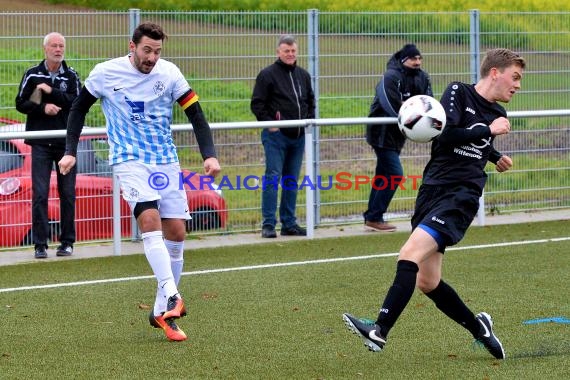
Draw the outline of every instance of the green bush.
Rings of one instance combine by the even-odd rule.
[[[491,32],[483,35],[481,43],[491,45],[500,45],[503,32],[517,32],[517,40],[511,45],[516,49],[541,49],[562,43],[547,37],[528,36],[527,31],[558,28],[565,31],[565,26],[552,25],[549,18],[529,21],[523,16],[523,12],[570,11],[570,2],[545,3],[541,0],[497,1],[485,0],[475,1],[471,0],[449,2],[435,6],[430,2],[415,0],[404,2],[396,2],[385,0],[234,0],[217,1],[191,0],[182,3],[171,0],[144,0],[140,1],[122,0],[47,0],[53,4],[67,4],[97,9],[114,10],[126,10],[132,8],[151,11],[228,11],[232,12],[253,10],[258,11],[301,11],[309,9],[317,9],[323,12],[343,12],[368,11],[378,13],[413,12],[418,14],[408,15],[404,18],[390,18],[381,23],[375,22],[377,14],[364,14],[347,18],[342,14],[338,15],[342,22],[338,23],[331,23],[321,26],[321,33],[338,32],[338,25],[344,25],[344,32],[361,32],[364,25],[369,34],[397,34],[419,32],[408,36],[418,42],[426,41],[439,42],[433,38],[446,38],[449,43],[448,34],[443,33],[438,36],[426,36],[422,31],[447,29],[455,39],[453,42],[463,44],[468,42],[468,36],[460,32],[468,29],[468,17],[447,18],[443,21],[438,12],[464,12],[474,9],[484,12],[491,12],[482,23],[481,32]],[[286,30],[290,28],[289,19],[276,14],[275,17],[264,17],[265,25],[254,25],[269,30]],[[249,23],[251,19],[247,17],[224,18],[221,22],[217,14],[205,15],[205,20],[214,23],[224,23],[242,27],[253,27]],[[522,12],[519,17],[506,18],[501,12]],[[306,30],[305,19],[297,26]],[[565,41],[570,43],[570,37],[564,36]]]
[[[322,11],[371,11],[394,12],[427,12],[438,11],[453,12],[458,11],[462,12],[472,9],[497,12],[506,11],[518,11],[522,12],[535,11],[570,11],[570,4],[566,2],[545,2],[541,0],[473,0],[441,2],[436,6],[431,2],[423,0],[410,0],[403,2],[395,2],[391,0],[223,0],[189,0],[182,2],[171,0],[140,0],[136,1],[130,0],[48,0],[47,2],[53,4],[67,4],[98,9],[114,10],[136,8],[146,10],[185,10],[189,11],[204,10],[227,11],[254,10],[261,11],[318,9]]]

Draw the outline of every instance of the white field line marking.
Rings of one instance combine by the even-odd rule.
[[[359,256],[311,260],[246,266],[203,270],[187,272],[182,273],[183,276],[187,276],[208,274],[240,271],[295,266],[349,261],[382,258],[397,256],[399,253],[384,253],[382,254],[375,254]],[[89,285],[118,282],[135,281],[139,280],[154,279],[154,275],[127,277],[109,279],[82,281],[65,283],[41,285],[26,286],[10,288],[0,288],[0,293],[5,293],[19,291],[68,287]],[[540,244],[554,242],[569,241],[570,237],[561,237],[557,238],[499,243],[476,245],[461,247],[453,247],[447,248],[447,251],[456,250],[466,250],[481,249],[521,245]]]

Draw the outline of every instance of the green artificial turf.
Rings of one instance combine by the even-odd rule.
[[[444,316],[425,295],[416,292],[389,337],[384,352],[369,353],[358,338],[346,329],[340,316],[346,311],[365,318],[375,318],[383,296],[393,280],[396,258],[395,254],[407,237],[407,233],[377,234],[345,238],[304,240],[187,251],[185,272],[180,287],[190,313],[178,323],[190,338],[184,342],[168,342],[161,331],[149,327],[147,317],[154,298],[155,280],[143,255],[25,264],[0,267],[0,379],[139,379],[162,378],[221,379],[570,379],[570,324],[551,323],[524,324],[530,320],[555,317],[570,318],[568,295],[570,254],[568,221],[471,228],[463,242],[446,253],[443,278],[453,286],[474,312],[485,311],[493,316],[496,332],[508,353],[505,361],[494,360],[485,350],[473,348],[471,334]]]

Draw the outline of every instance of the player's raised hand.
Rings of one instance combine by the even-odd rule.
[[[510,123],[508,119],[504,117],[500,117],[496,119],[489,125],[489,126],[491,130],[491,134],[495,136],[509,133],[510,129]]]

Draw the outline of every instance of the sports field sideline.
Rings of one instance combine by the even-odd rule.
[[[279,237],[275,239],[262,239],[259,232],[255,233],[219,235],[212,235],[186,241],[184,249],[215,248],[225,246],[231,246],[247,244],[278,242],[307,239],[306,237]],[[494,225],[524,223],[558,220],[570,220],[570,210],[565,209],[551,211],[514,213],[502,215],[486,216],[484,225]],[[76,244],[73,256],[69,257],[56,257],[53,244],[48,252],[49,256],[46,262],[57,260],[68,260],[84,258],[114,256],[112,242],[101,244]],[[365,234],[383,234],[383,232],[375,232],[365,231],[362,224],[331,227],[327,227],[315,229],[314,238],[324,238],[348,236],[355,236]],[[41,261],[33,258],[33,250],[29,247],[25,249],[0,251],[0,266]],[[142,243],[138,242],[122,242],[121,249],[121,255],[138,254],[143,254]],[[410,221],[397,222],[389,221],[398,227],[398,231],[410,231]],[[472,227],[479,223],[476,217]]]
[[[341,317],[346,311],[367,319],[377,314],[378,296],[390,283],[398,250],[407,235],[407,223],[398,224],[403,233],[365,233],[361,225],[317,229],[315,239],[262,239],[258,233],[212,237],[188,241],[187,261],[181,288],[190,307],[188,315],[179,323],[190,339],[180,345],[166,340],[163,333],[149,326],[148,319],[156,284],[139,244],[124,244],[122,257],[112,257],[111,244],[101,247],[81,245],[73,258],[36,260],[25,250],[19,265],[0,265],[0,320],[0,379],[84,378],[93,379],[141,379],[170,376],[197,379],[389,379],[533,379],[554,380],[570,378],[567,362],[570,351],[568,332],[570,311],[567,299],[570,211],[489,217],[484,227],[472,227],[463,242],[446,254],[446,278],[459,289],[473,310],[491,314],[507,352],[507,360],[499,361],[472,344],[471,336],[446,318],[421,292],[415,292],[384,353],[372,355],[346,327]]]

